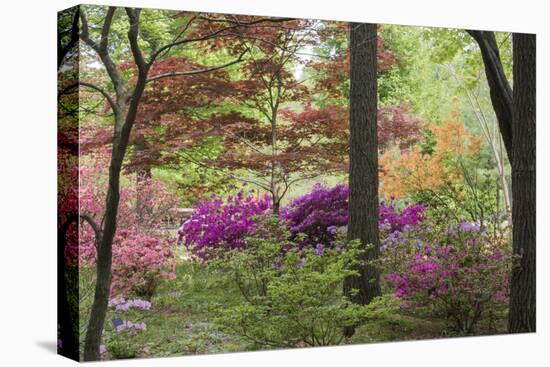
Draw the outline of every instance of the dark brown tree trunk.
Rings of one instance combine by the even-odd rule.
[[[366,250],[363,257],[365,263],[358,268],[359,276],[346,278],[344,284],[344,292],[354,302],[360,304],[367,304],[375,297],[381,294],[378,269],[368,262],[378,257],[379,251],[378,207],[378,165],[377,120],[377,24],[363,24],[351,23],[350,38],[351,61],[350,66],[350,151],[348,240],[359,239]],[[347,337],[353,335],[355,329],[350,327],[343,330]],[[351,289],[358,289],[357,293],[353,294]]]
[[[101,335],[106,315],[111,284],[112,246],[113,239],[116,231],[116,226],[119,198],[119,186],[122,157],[119,157],[117,146],[113,143],[113,151],[111,163],[109,171],[109,184],[106,203],[104,234],[98,250],[96,269],[97,274],[94,298],[85,339],[84,360],[89,361],[99,360],[99,348],[101,339]]]
[[[512,181],[513,203],[512,213],[513,223],[513,252],[521,257],[518,266],[512,270],[509,321],[509,332],[536,332],[536,162],[535,152],[536,136],[536,36],[531,34],[514,34],[513,36],[513,75],[514,83],[513,102],[514,106],[512,132],[513,139],[512,150]]]

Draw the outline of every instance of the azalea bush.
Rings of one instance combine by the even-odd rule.
[[[180,240],[184,242],[187,248],[197,257],[204,260],[208,258],[212,252],[221,248],[228,250],[245,248],[247,244],[246,238],[255,234],[259,225],[260,218],[271,212],[271,200],[269,196],[264,196],[259,198],[252,196],[245,196],[241,191],[235,196],[229,196],[225,199],[219,196],[212,195],[209,200],[200,201],[195,208],[190,218],[184,222],[179,232]]]
[[[144,179],[137,185],[133,182],[129,185],[123,182],[121,186],[117,222],[117,230],[114,237],[112,249],[112,282],[111,295],[130,294],[148,299],[152,297],[161,279],[174,277],[173,261],[174,255],[172,249],[175,241],[165,229],[164,220],[171,209],[177,206],[177,198],[171,193],[163,182],[153,179]],[[86,215],[100,227],[104,213],[106,186],[105,158],[107,153],[103,152],[88,155],[79,167],[80,186],[78,188],[79,207],[81,215]],[[69,242],[65,250],[66,261],[70,263],[78,262],[80,267],[93,267],[97,259],[96,234],[89,222],[81,220],[78,224],[78,240]]]
[[[221,304],[217,313],[216,322],[223,331],[241,336],[259,347],[292,347],[330,345],[339,344],[343,339],[343,327],[355,325],[366,319],[369,312],[367,307],[354,304],[342,294],[342,282],[345,277],[357,275],[353,269],[362,252],[357,242],[343,243],[338,248],[308,247],[291,246],[287,251],[282,248],[289,243],[290,233],[286,227],[279,224],[277,218],[270,218],[261,229],[262,235],[248,238],[247,249],[230,251],[219,257],[214,264],[223,270],[224,274],[238,285],[243,297],[243,302],[239,305],[227,308]],[[286,237],[287,241],[281,241],[281,237]]]
[[[247,245],[247,237],[256,235],[259,224],[265,216],[271,214],[271,201],[269,196],[257,198],[239,193],[235,196],[229,196],[225,199],[219,196],[212,195],[210,199],[199,202],[189,219],[184,222],[179,231],[179,241],[184,242],[194,255],[205,260],[220,248],[227,249],[244,249]],[[287,206],[281,209],[279,216],[281,223],[287,227],[290,233],[290,238],[297,247],[311,246],[315,247],[320,246],[329,247],[333,245],[338,233],[338,228],[348,226],[348,204],[349,188],[343,184],[328,188],[317,183],[308,194],[296,198]],[[415,228],[426,219],[423,213],[426,208],[422,205],[416,204],[399,209],[393,201],[380,203],[379,225],[384,236],[396,231],[401,231],[405,228]]]
[[[335,186],[332,188],[327,188],[318,183],[314,186],[310,192],[293,200],[289,205],[281,211],[281,217],[285,222],[289,228],[292,238],[295,239],[300,234],[306,235],[299,245],[311,245],[315,246],[319,244],[326,246],[330,245],[336,238],[336,227],[347,226],[348,220],[348,204],[349,190],[347,186],[342,184]]]
[[[425,215],[426,207],[420,204],[414,204],[399,210],[393,201],[382,202],[379,208],[380,250],[381,255],[378,261],[387,272],[405,271],[404,263],[422,247],[427,234],[432,230],[432,225]]]
[[[480,321],[500,307],[506,307],[509,291],[509,276],[513,258],[507,244],[493,241],[490,235],[476,223],[462,222],[459,226],[450,228],[445,234],[433,235],[430,241],[434,241],[439,235],[439,243],[417,240],[410,257],[404,260],[403,270],[389,274],[387,278],[397,297],[402,300],[405,307],[427,307],[437,314],[446,317],[456,331],[463,333],[472,333]]]
[[[402,209],[398,209],[392,197],[391,200],[382,202],[379,207],[379,227],[384,234],[389,234],[398,231],[410,230],[416,228],[427,219],[424,212],[426,211],[427,207],[421,204],[414,204],[407,206]]]
[[[168,239],[164,239],[141,233],[128,234],[122,229],[118,235],[118,240],[113,248],[113,263],[112,270],[113,274],[112,289],[112,294],[121,294],[130,293],[143,298],[150,300],[154,294],[161,281],[165,278],[174,279],[175,276],[173,259],[173,252]]]
[[[349,217],[348,206],[349,188],[342,184],[329,188],[317,183],[309,193],[293,200],[281,213],[281,217],[287,224],[294,239],[299,235],[305,235],[300,245],[314,245],[321,244],[328,247],[335,239],[337,235],[337,228],[347,226]],[[395,231],[402,231],[406,227],[410,229],[416,227],[426,219],[424,212],[427,208],[420,204],[415,204],[399,209],[393,200],[381,203],[379,209],[379,224],[383,237]]]

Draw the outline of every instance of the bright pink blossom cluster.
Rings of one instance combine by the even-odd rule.
[[[113,262],[112,271],[113,275],[112,286],[112,294],[119,294],[138,289],[143,289],[156,286],[156,284],[148,284],[156,281],[159,276],[175,279],[175,273],[173,267],[168,263],[173,256],[170,242],[164,239],[160,239],[144,233],[134,233],[126,234],[124,230],[120,230],[120,237],[113,248]],[[153,288],[150,292],[154,292]]]
[[[258,197],[246,196],[240,191],[236,196],[228,196],[225,200],[218,196],[212,195],[209,200],[200,201],[197,205],[191,216],[181,227],[180,236],[184,236],[184,243],[192,252],[196,256],[203,259],[208,258],[209,252],[213,249],[241,249],[246,247],[246,237],[253,235],[259,225],[259,219],[271,211],[271,200],[269,196]]]

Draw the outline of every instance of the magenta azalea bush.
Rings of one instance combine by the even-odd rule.
[[[421,204],[414,204],[407,206],[401,210],[397,209],[393,200],[388,202],[383,201],[379,207],[379,226],[382,231],[389,234],[394,232],[415,229],[426,220],[424,213],[427,208]]]
[[[347,186],[342,184],[336,186],[332,188],[327,188],[317,183],[310,192],[293,200],[290,205],[282,210],[280,216],[288,226],[292,237],[290,238],[294,238],[299,234],[305,234],[302,245],[314,245],[321,244],[328,247],[335,239],[337,234],[336,229],[339,227],[346,226],[348,221],[348,202],[349,190]]]
[[[316,246],[320,244],[327,247],[334,242],[337,234],[337,228],[347,226],[348,220],[348,204],[349,190],[347,186],[342,184],[329,188],[325,187],[318,183],[313,188],[311,192],[295,199],[281,213],[281,217],[288,225],[292,236],[295,237],[299,234],[306,234],[302,244]],[[400,211],[393,201],[381,203],[379,209],[379,224],[383,237],[393,232],[415,228],[427,218],[422,214],[427,208],[420,204],[409,205]]]
[[[212,195],[210,199],[199,202],[189,219],[184,222],[179,232],[180,238],[191,252],[200,259],[207,259],[211,250],[226,249],[242,249],[246,247],[246,238],[255,234],[262,217],[271,212],[272,207],[270,196],[264,196],[259,198],[252,196],[245,196],[241,191],[235,196],[229,196],[224,200],[221,196]]]
[[[178,232],[180,242],[184,242],[194,255],[204,260],[215,250],[224,249],[244,249],[246,245],[246,238],[257,234],[257,230],[266,214],[270,213],[272,208],[269,196],[257,198],[239,193],[235,197],[229,196],[225,200],[221,197],[213,195],[210,199],[199,202],[189,219],[183,224]],[[321,248],[333,245],[338,233],[338,228],[347,226],[348,218],[348,202],[349,190],[347,186],[342,184],[329,188],[317,183],[308,194],[296,198],[286,207],[282,208],[279,217],[283,225],[287,226],[290,233],[290,240],[302,247],[307,246]],[[390,233],[418,227],[426,219],[423,215],[425,207],[419,204],[408,206],[401,210],[397,209],[393,202],[380,204],[380,227],[385,237]]]
[[[428,244],[418,240],[412,256],[405,260],[402,271],[391,273],[387,276],[390,286],[395,292],[395,297],[402,300],[406,307],[429,307],[448,318],[458,332],[472,333],[479,322],[499,304],[504,305],[508,296],[508,286],[511,261],[510,251],[501,244],[493,242],[477,223],[462,222],[459,226],[448,231],[440,244]]]

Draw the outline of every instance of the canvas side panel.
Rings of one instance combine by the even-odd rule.
[[[79,215],[79,132],[78,99],[79,57],[78,29],[79,5],[59,12],[58,16],[57,65],[58,87],[58,214],[57,284],[58,304],[57,322],[58,328],[58,353],[68,358],[79,361],[79,275],[78,267]]]

